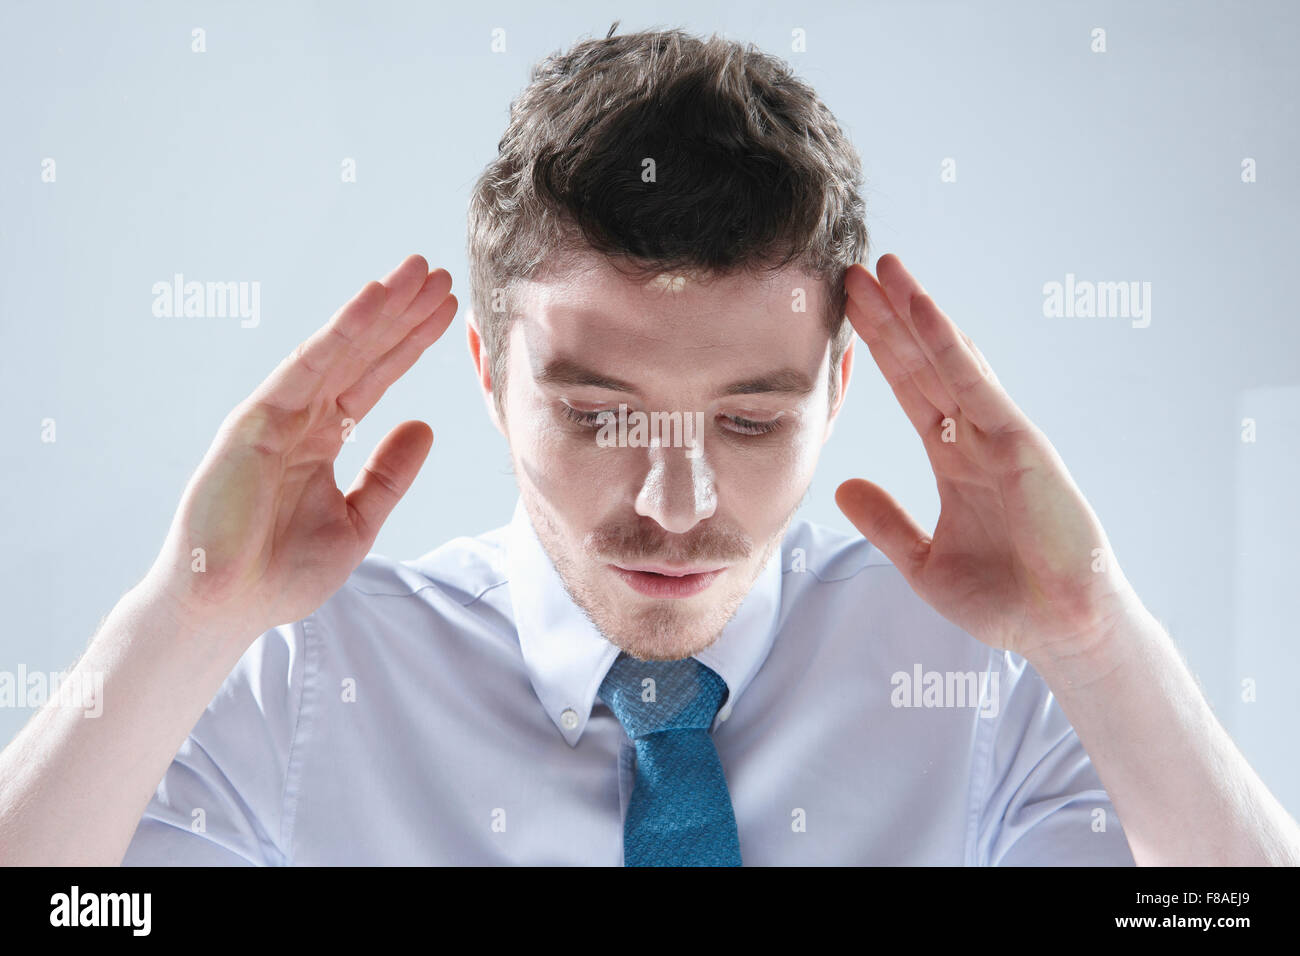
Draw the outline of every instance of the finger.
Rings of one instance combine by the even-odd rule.
[[[891,302],[908,323],[939,379],[968,420],[984,432],[995,433],[1023,424],[1023,415],[994,377],[984,374],[992,369],[965,343],[969,340],[902,265],[897,256],[890,254],[877,261],[877,269]]]
[[[427,261],[420,255],[410,255],[381,282],[370,281],[321,328],[294,349],[254,391],[252,399],[281,409],[294,410],[306,408],[321,394],[336,394],[353,381],[385,351],[383,337],[387,328],[394,325],[392,316],[401,314],[423,285],[428,271]]]
[[[368,370],[361,378],[338,397],[337,402],[346,417],[357,423],[375,406],[389,386],[409,370],[429,346],[439,338],[449,326],[459,305],[455,296],[447,296],[436,310]]]
[[[854,264],[845,273],[845,286],[848,296],[845,312],[859,334],[865,339],[867,329],[875,329],[878,336],[888,347],[906,374],[912,378],[920,392],[935,409],[946,417],[956,416],[957,407],[952,397],[939,379],[936,371],[878,282],[862,264]]]
[[[451,274],[445,269],[441,268],[416,276],[419,280],[413,295],[407,297],[405,288],[399,299],[386,304],[401,310],[390,315],[386,312],[382,321],[374,323],[372,336],[365,341],[366,362],[363,366],[349,368],[346,387],[350,387],[378,361],[401,342],[443,304],[450,292],[452,285]]]
[[[377,313],[371,316],[357,337],[357,348],[348,353],[331,369],[324,394],[336,396],[354,383],[378,360],[427,316],[429,312],[417,312],[419,304],[427,303],[430,295],[442,290],[444,297],[451,285],[451,278],[444,268],[430,272],[424,256],[414,254],[409,256],[381,282],[386,292],[384,300]]]
[[[371,280],[323,326],[295,348],[254,391],[251,397],[253,401],[288,410],[305,409],[326,386],[332,371],[350,358],[356,360],[364,355],[360,345],[360,337],[378,314],[387,296],[385,288],[378,282]]]
[[[427,324],[433,316],[445,316],[449,323],[458,303],[450,294],[452,278],[444,268],[428,273],[420,290],[398,318],[388,323],[382,338],[373,343],[367,351],[367,366],[348,369],[348,383],[337,392],[336,404],[356,423],[372,408],[390,384],[413,364],[423,350],[445,331],[446,325],[436,329],[433,340],[426,337],[433,328]],[[385,363],[387,357],[403,347],[413,335],[424,339],[424,345],[410,357],[411,362],[389,378],[390,363],[376,376],[376,368]]]
[[[975,344],[965,332],[958,330],[967,346],[972,352],[981,366],[981,371],[984,376],[997,383],[998,381],[996,374],[981,352]]]
[[[382,280],[388,294],[381,313],[390,319],[400,316],[420,291],[429,274],[429,265],[426,259],[418,254],[412,254],[407,257]]]
[[[852,479],[841,484],[837,489],[835,497],[837,505],[854,526],[896,566],[910,584],[922,568],[928,556],[931,537],[897,502],[891,495],[878,485],[863,479]]]
[[[368,552],[373,544],[380,528],[398,502],[412,484],[432,445],[433,432],[425,422],[407,421],[395,427],[379,444],[359,473],[345,496],[349,512],[358,536]]]
[[[912,377],[908,375],[874,327],[867,327],[860,334],[866,343],[873,358],[901,407],[917,432],[925,439],[945,420],[944,413],[935,408],[922,393]]]
[[[438,268],[429,273],[417,295],[406,308],[403,321],[410,319],[413,325],[418,325],[442,306],[450,293],[453,284],[451,274],[444,268]],[[387,352],[395,344],[391,341],[383,351]]]

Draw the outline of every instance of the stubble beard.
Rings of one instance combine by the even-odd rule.
[[[730,575],[744,565],[747,579],[732,584],[725,595],[718,599],[711,587],[696,598],[648,600],[629,597],[626,603],[620,603],[584,576],[565,551],[563,535],[546,506],[537,504],[528,494],[523,494],[524,505],[544,550],[550,558],[568,596],[607,641],[633,657],[651,661],[677,660],[694,656],[716,642],[738,610],[775,550],[780,544],[802,501],[802,497],[788,513],[777,533],[765,542],[760,559],[755,563],[736,562],[727,570]],[[687,611],[688,602],[705,610]]]

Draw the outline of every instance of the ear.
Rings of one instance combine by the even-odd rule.
[[[834,424],[839,412],[843,406],[850,382],[854,357],[854,350],[857,336],[855,334],[845,349],[838,368],[831,372],[838,376],[838,387],[835,405],[831,410],[824,442],[828,441],[833,431]]]
[[[489,416],[493,424],[504,436],[505,432],[499,418],[495,400],[493,396],[490,363],[472,308],[466,315],[467,342],[475,370],[475,374],[487,407]]]

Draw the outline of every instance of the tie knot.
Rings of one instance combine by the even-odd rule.
[[[609,670],[599,689],[599,695],[619,720],[630,738],[635,739],[666,730],[709,729],[727,692],[726,684],[717,673],[693,658],[669,661],[643,661],[621,653]]]

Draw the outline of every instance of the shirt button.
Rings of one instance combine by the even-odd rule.
[[[563,711],[560,718],[563,726],[567,729],[572,729],[576,728],[579,722],[579,717],[574,709],[570,708]]]
[[[730,707],[725,706],[718,712],[718,720],[724,722],[729,718],[731,712]]]

